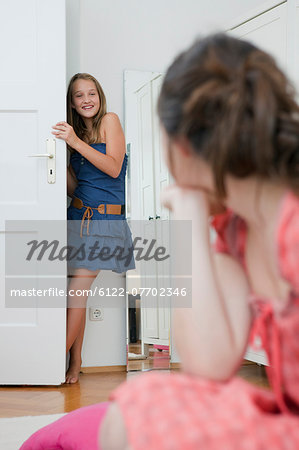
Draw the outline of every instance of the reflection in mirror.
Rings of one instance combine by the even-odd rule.
[[[157,101],[163,77],[162,73],[126,70],[124,74],[125,112],[125,130],[128,158],[127,184],[126,188],[127,196],[127,217],[134,238],[138,235],[143,237],[149,233],[158,241],[163,242],[165,235],[165,229],[168,225],[169,211],[160,205],[160,191],[169,184],[169,174],[164,162],[162,152],[159,126],[156,108]],[[162,269],[156,261],[151,268],[146,264],[136,261],[136,269],[127,272],[126,277],[127,307],[127,371],[162,369],[169,369],[170,363],[170,300],[160,297],[161,288],[167,287],[169,272],[165,264]],[[149,289],[150,295],[145,295],[145,289]]]

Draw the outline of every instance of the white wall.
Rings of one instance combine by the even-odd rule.
[[[107,96],[109,109],[123,116],[123,87],[122,78],[124,69],[145,70],[163,72],[177,53],[191,43],[196,36],[211,30],[220,30],[233,18],[240,15],[262,3],[260,0],[162,0],[81,0],[80,45],[80,53],[81,69],[93,74],[100,80]]]
[[[108,100],[108,110],[116,112],[123,122],[123,70],[130,69],[163,72],[177,53],[188,45],[201,33],[222,30],[237,17],[245,14],[264,3],[258,0],[124,0],[67,0],[68,27],[67,42],[67,68],[68,80],[74,72],[88,72],[94,75],[101,83]],[[93,366],[125,364],[125,310],[114,308],[112,313],[107,314],[103,322],[87,323],[86,338],[84,344],[83,365]],[[104,283],[114,283],[112,275],[104,274],[107,279]],[[268,0],[265,6],[271,6],[279,2]],[[109,343],[109,358],[103,349]],[[119,277],[114,281],[119,283]]]

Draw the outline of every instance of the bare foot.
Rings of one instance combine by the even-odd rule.
[[[66,376],[65,383],[69,384],[73,384],[78,382],[79,378],[80,371],[81,367],[81,361],[77,363],[74,361],[75,362],[70,361],[69,367],[67,371]]]

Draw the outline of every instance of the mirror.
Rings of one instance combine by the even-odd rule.
[[[138,236],[146,237],[148,242],[156,241],[164,243],[167,238],[167,227],[169,223],[169,211],[160,205],[160,192],[169,182],[169,174],[163,159],[158,118],[156,110],[156,106],[163,77],[162,73],[127,70],[124,73],[125,133],[127,146],[128,162],[126,185],[127,219],[132,232],[133,240]],[[170,302],[169,298],[161,296],[161,290],[166,289],[170,271],[166,264],[159,264],[155,261],[145,263],[136,260],[136,269],[126,272],[127,312],[127,371],[162,369],[170,369]]]

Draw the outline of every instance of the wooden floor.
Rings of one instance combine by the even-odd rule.
[[[0,417],[8,417],[47,414],[54,414],[58,413],[69,412],[77,408],[99,402],[108,400],[109,393],[121,383],[129,378],[140,375],[141,372],[134,371],[131,372],[91,373],[84,373],[80,375],[80,382],[74,385],[62,385],[58,387],[32,387],[12,386],[0,388]],[[263,387],[268,387],[268,383],[266,377],[264,367],[245,361],[238,374],[250,382]]]

